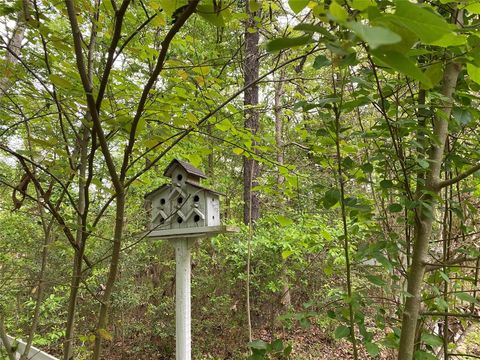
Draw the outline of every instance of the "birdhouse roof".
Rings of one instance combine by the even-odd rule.
[[[171,177],[173,171],[177,166],[181,166],[188,174],[200,177],[205,179],[207,177],[202,171],[190,164],[186,162],[176,159],[174,159],[167,167],[165,171],[164,172],[164,176]]]
[[[199,183],[188,181],[187,179],[186,183],[197,188],[219,195],[225,196],[226,194],[208,188],[198,184]]]
[[[172,186],[169,184],[163,184],[152,191],[144,195],[144,199],[145,197],[146,199],[151,197],[158,192],[162,190],[170,188]]]

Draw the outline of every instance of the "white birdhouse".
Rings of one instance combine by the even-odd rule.
[[[205,179],[206,175],[200,170],[188,163],[175,159],[169,164],[163,175],[170,178],[172,182],[163,185],[145,196],[146,200],[150,203],[151,213],[150,230],[157,231],[176,229],[198,228],[210,226],[216,226],[220,225],[219,193],[200,185],[201,179]]]

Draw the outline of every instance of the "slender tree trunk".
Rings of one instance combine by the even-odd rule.
[[[40,318],[40,312],[45,290],[45,276],[48,259],[49,246],[52,236],[52,228],[54,220],[53,217],[47,224],[44,208],[38,203],[38,209],[44,233],[44,241],[41,259],[41,265],[38,277],[38,282],[36,294],[36,301],[33,315],[31,319],[29,333],[26,342],[25,348],[21,357],[21,360],[28,359],[28,354],[29,354]],[[38,197],[40,198],[40,195],[37,190]]]
[[[214,174],[214,145],[212,136],[213,128],[211,123],[207,123],[207,132],[210,138],[209,145],[208,163],[207,170],[207,176],[211,178],[213,178]]]
[[[12,84],[11,80],[8,74],[5,70],[7,69],[17,62],[15,56],[20,56],[21,48],[21,44],[24,38],[25,31],[26,27],[26,17],[24,11],[19,11],[17,17],[17,23],[13,31],[12,36],[7,45],[10,51],[6,51],[5,62],[1,68],[5,67],[4,74],[0,79],[0,96],[7,92]],[[28,2],[25,0],[25,7],[28,6]]]
[[[353,357],[356,360],[358,359],[358,350],[355,332],[355,316],[353,306],[353,294],[352,277],[349,246],[350,248],[350,241],[348,229],[347,212],[345,205],[345,181],[342,163],[341,142],[340,127],[341,111],[344,93],[344,76],[339,72],[338,74],[332,74],[332,83],[335,96],[340,98],[340,102],[338,105],[334,104],[335,128],[335,144],[336,154],[338,183],[340,190],[340,201],[341,215],[343,230],[343,244],[346,269],[346,283],[348,299],[350,334],[350,339],[352,343]],[[339,83],[340,89],[337,88],[337,82]]]
[[[87,128],[83,126],[82,140],[80,146],[80,155],[78,180],[78,190],[79,197],[77,205],[79,212],[77,219],[76,243],[79,250],[75,252],[70,289],[66,328],[63,355],[64,360],[68,360],[73,359],[73,345],[76,308],[78,292],[82,276],[82,272],[83,258],[85,250],[87,235],[85,231],[86,193],[86,173],[88,157],[88,147],[90,135]]]
[[[285,74],[285,70],[282,69],[277,83],[274,88],[274,105],[275,129],[276,153],[276,159],[279,167],[284,165],[284,152],[283,129],[284,125],[283,120],[283,116],[282,97],[284,93],[284,87],[283,89]],[[283,290],[281,299],[281,303],[285,309],[289,309],[291,305],[291,294],[288,279],[286,265],[287,267],[286,261],[282,259],[283,266],[281,275],[283,286]],[[281,188],[286,178],[278,170],[277,177],[277,185],[279,194],[283,194]],[[281,199],[280,202],[283,203],[285,199]]]
[[[248,1],[246,1],[246,11],[249,16],[245,23],[245,57],[243,66],[245,86],[257,80],[259,76],[259,33],[256,24],[255,17],[259,15],[257,12],[251,12]],[[243,161],[244,173],[243,179],[244,181],[244,223],[248,224],[257,220],[260,215],[260,207],[258,193],[251,189],[258,185],[257,179],[259,175],[259,165],[257,160],[245,156]],[[244,91],[245,120],[244,126],[254,137],[260,128],[259,117],[259,113],[256,107],[259,101],[259,88],[257,83]],[[256,145],[254,140],[251,147]],[[257,29],[255,32],[251,32],[252,29]]]
[[[0,339],[3,344],[3,345],[6,350],[7,355],[9,360],[16,360],[16,356],[15,355],[12,351],[10,342],[7,336],[6,330],[4,324],[4,317],[2,308],[0,306]]]
[[[123,232],[125,205],[125,192],[117,190],[115,226],[112,255],[110,263],[109,273],[101,303],[99,317],[97,325],[93,359],[96,360],[100,359],[101,345],[103,338],[108,337],[108,333],[107,328],[111,297],[113,290],[118,270],[121,251],[121,243]]]
[[[450,61],[445,68],[441,92],[445,99],[434,119],[433,129],[434,143],[431,147],[429,157],[430,166],[426,175],[425,185],[419,199],[424,205],[417,208],[416,220],[414,228],[414,242],[412,252],[412,262],[408,272],[408,283],[407,290],[409,295],[406,300],[403,313],[400,346],[398,356],[398,360],[413,360],[416,328],[421,305],[421,293],[426,266],[429,244],[433,221],[435,216],[435,198],[431,195],[440,193],[438,186],[440,179],[440,173],[443,160],[445,143],[448,135],[448,120],[450,116],[453,102],[452,96],[456,87],[458,77],[461,70],[461,65]]]

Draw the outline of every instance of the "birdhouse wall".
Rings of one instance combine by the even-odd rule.
[[[186,184],[183,188],[175,190],[175,192],[171,197],[171,205],[172,213],[171,228],[174,229],[179,228],[200,227],[207,226],[207,197],[206,191],[190,184]]]
[[[152,205],[152,214],[151,221],[152,225],[151,228],[159,230],[163,229],[168,228],[169,217],[171,213],[171,204],[169,200],[168,201],[169,190],[165,189],[154,196],[151,201]],[[165,219],[165,215],[168,217]]]
[[[180,184],[181,188],[185,186],[186,179],[187,181],[188,176],[187,172],[182,168],[181,167],[177,167],[173,170],[172,177],[172,185],[175,185]]]
[[[220,216],[219,203],[219,199],[218,195],[211,193],[210,192],[207,196],[206,202],[207,212],[207,226],[213,226],[220,225]]]

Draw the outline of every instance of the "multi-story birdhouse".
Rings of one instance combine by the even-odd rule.
[[[200,170],[188,163],[175,159],[169,164],[163,175],[171,179],[170,183],[165,184],[145,196],[145,197],[150,206],[151,212],[150,230],[155,231],[174,229],[182,229],[195,228],[220,225],[220,218],[219,197],[220,193],[200,185],[201,179],[206,179],[206,175]]]

